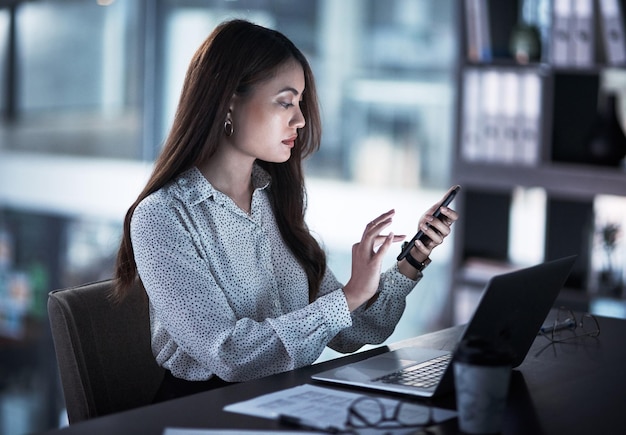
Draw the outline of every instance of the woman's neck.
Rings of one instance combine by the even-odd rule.
[[[217,152],[209,161],[198,168],[215,189],[216,189],[230,197],[239,207],[247,213],[250,213],[253,189],[252,180],[252,171],[254,160],[246,161],[239,159],[225,158],[227,157]]]

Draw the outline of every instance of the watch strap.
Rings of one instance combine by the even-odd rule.
[[[408,263],[418,271],[421,272],[428,266],[431,262],[430,258],[427,257],[423,262],[420,262],[413,257],[410,253],[410,251],[409,251],[404,258],[406,259]],[[405,243],[402,246],[403,251],[408,243],[409,242],[403,242]]]

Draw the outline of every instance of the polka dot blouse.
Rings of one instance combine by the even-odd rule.
[[[253,173],[254,190],[250,215],[243,211],[227,196],[214,188],[196,167],[188,170],[171,183],[143,200],[135,210],[131,223],[131,236],[138,272],[149,296],[152,348],[158,364],[171,371],[174,376],[189,380],[207,380],[214,374],[227,381],[244,381],[308,365],[316,360],[327,345],[340,352],[353,352],[363,345],[383,342],[392,332],[405,308],[405,299],[416,283],[400,273],[395,266],[381,275],[378,300],[368,308],[361,307],[350,314],[341,286],[329,269],[325,275],[318,298],[311,304],[308,300],[308,283],[305,273],[282,239],[270,205],[266,190],[271,188],[269,175],[256,164]]]

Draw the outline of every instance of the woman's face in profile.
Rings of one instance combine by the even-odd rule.
[[[247,156],[269,162],[280,163],[289,159],[299,129],[305,126],[305,120],[300,107],[305,86],[305,80],[302,66],[296,60],[291,60],[280,67],[270,79],[255,86],[250,94],[245,96],[235,96],[231,105],[234,132],[230,139],[231,145]]]

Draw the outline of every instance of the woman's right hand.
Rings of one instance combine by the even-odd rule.
[[[371,221],[365,228],[361,241],[352,246],[352,260],[351,277],[343,289],[350,311],[354,310],[375,296],[378,290],[382,263],[385,255],[393,243],[404,240],[406,236],[402,235],[397,236],[392,233],[381,236],[381,232],[391,224],[395,210],[390,210]]]

